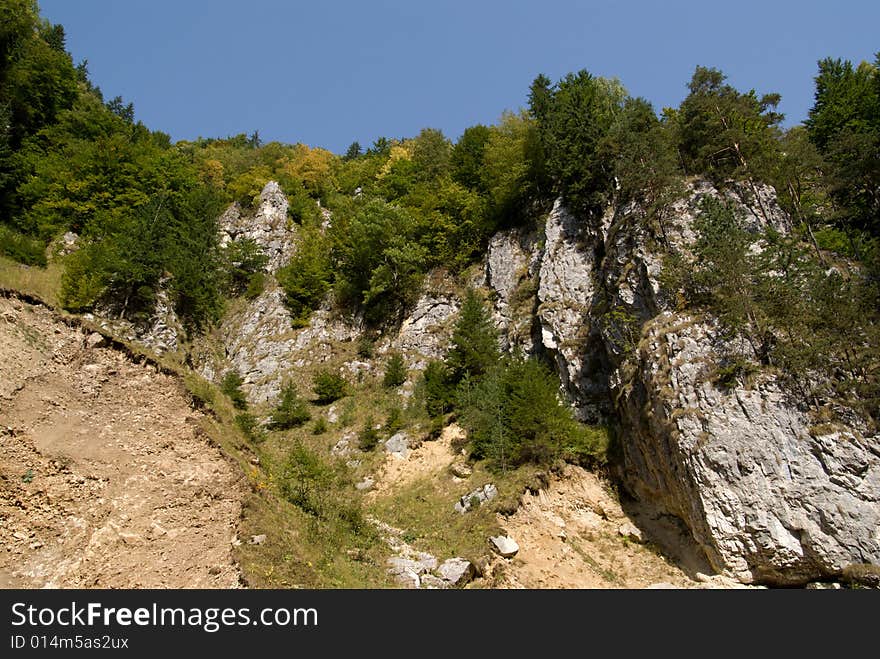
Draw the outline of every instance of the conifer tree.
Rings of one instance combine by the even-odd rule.
[[[461,381],[465,376],[480,377],[489,371],[499,358],[499,352],[497,332],[482,301],[473,289],[468,289],[453,334],[446,361],[453,382]]]

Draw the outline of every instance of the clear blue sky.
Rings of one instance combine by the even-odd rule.
[[[816,60],[826,56],[869,61],[880,48],[880,1],[777,1],[729,0],[725,3],[672,0],[649,2],[546,0],[538,2],[508,1],[332,0],[38,0],[45,18],[65,26],[68,46],[76,62],[87,58],[92,79],[109,99],[120,94],[150,128],[168,132],[174,140],[225,136],[258,130],[264,141],[300,142],[341,152],[354,140],[368,147],[375,138],[413,136],[423,127],[436,127],[455,140],[468,125],[495,122],[503,110],[525,107],[529,84],[539,72],[555,81],[568,72],[585,68],[593,74],[620,78],[631,94],[649,99],[657,109],[680,103],[696,64],[721,68],[738,89],[780,93],[787,125],[803,120],[812,102]]]

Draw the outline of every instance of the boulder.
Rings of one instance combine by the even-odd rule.
[[[86,341],[86,345],[90,348],[95,349],[105,347],[107,344],[105,337],[99,333],[93,332],[87,337]]]
[[[630,541],[641,543],[643,539],[642,532],[635,525],[630,522],[625,522],[618,527],[618,535],[623,538]]]
[[[373,486],[375,482],[372,477],[367,476],[361,481],[355,484],[355,488],[360,491],[368,490]]]
[[[472,468],[467,464],[463,462],[454,462],[450,467],[450,471],[452,475],[458,478],[464,479],[470,477],[473,472]]]
[[[473,564],[468,560],[458,557],[445,560],[437,569],[437,573],[442,580],[453,586],[461,586],[472,580],[475,574],[475,569]]]
[[[454,505],[454,510],[461,513],[466,512],[475,506],[480,506],[484,503],[490,501],[496,497],[498,493],[496,486],[493,484],[487,484],[461,497],[458,502]]]
[[[408,435],[402,431],[395,434],[384,443],[385,451],[396,457],[401,458],[405,458],[409,455]]]
[[[420,577],[420,587],[424,589],[447,589],[451,586],[450,582],[440,577],[438,577],[432,574],[425,574]]]
[[[519,550],[519,545],[511,538],[507,536],[497,536],[493,537],[490,537],[490,542],[494,550],[501,556],[505,558],[510,558],[516,555]]]

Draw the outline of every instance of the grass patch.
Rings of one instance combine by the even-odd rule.
[[[44,267],[47,263],[46,252],[46,244],[42,241],[20,233],[7,226],[0,224],[0,254],[11,259],[27,265]]]
[[[398,489],[392,494],[374,503],[370,509],[376,516],[391,525],[403,530],[405,539],[416,548],[431,552],[440,560],[455,556],[460,556],[472,561],[489,553],[488,538],[499,533],[500,529],[495,517],[494,507],[486,505],[462,514],[453,509],[454,503],[465,493],[461,484],[442,478],[436,479],[424,479]]]
[[[239,527],[240,544],[233,551],[249,586],[259,588],[367,588],[388,587],[392,585],[384,568],[387,549],[370,529],[350,523],[352,516],[343,511],[337,516],[336,501],[344,501],[349,507],[357,495],[348,478],[331,478],[330,485],[320,492],[323,518],[304,509],[284,496],[284,467],[291,448],[300,437],[311,440],[308,446],[320,463],[336,475],[341,466],[326,458],[328,437],[312,435],[311,429],[301,426],[285,432],[264,432],[265,441],[256,444],[249,436],[247,425],[241,423],[242,414],[217,386],[191,373],[185,373],[183,382],[195,406],[208,412],[201,429],[241,468],[250,489],[242,502],[242,516]],[[249,539],[258,535],[266,535],[265,542],[250,545]]]
[[[475,562],[481,557],[491,554],[488,537],[500,534],[502,529],[497,520],[496,513],[509,514],[517,509],[522,494],[527,488],[535,486],[540,470],[531,464],[503,474],[493,474],[487,471],[484,464],[478,462],[472,476],[463,482],[454,482],[446,471],[420,479],[377,500],[370,506],[370,513],[403,531],[406,540],[416,548],[432,553],[441,561],[454,556],[460,556]],[[463,514],[454,510],[455,503],[463,496],[488,483],[494,483],[498,490],[498,497]]]
[[[6,257],[0,256],[0,287],[7,288],[31,295],[54,307],[59,306],[59,295],[63,266],[57,262],[52,262],[46,267],[29,266],[18,263]]]

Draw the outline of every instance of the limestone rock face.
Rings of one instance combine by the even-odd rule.
[[[272,274],[289,262],[296,250],[296,234],[287,217],[288,199],[278,184],[271,180],[261,192],[259,205],[253,214],[246,213],[234,202],[219,219],[220,243],[226,245],[235,240],[252,239],[269,258],[265,270],[269,274],[264,290],[253,300],[236,300],[236,307],[226,316],[218,329],[212,349],[199,350],[197,370],[207,379],[219,381],[228,370],[233,369],[243,378],[242,389],[251,403],[275,403],[286,379],[294,377],[297,370],[305,366],[324,362],[332,356],[334,343],[355,340],[362,329],[357,319],[342,319],[331,310],[329,302],[313,313],[306,328],[293,328],[289,312],[284,302],[284,293]],[[324,220],[329,225],[331,215],[327,209],[320,209]],[[351,371],[356,376],[362,365]]]
[[[556,360],[565,389],[584,420],[612,413],[619,419],[623,462],[619,476],[633,495],[656,502],[685,522],[715,568],[745,582],[797,584],[835,575],[850,563],[880,563],[880,437],[864,437],[856,430],[821,436],[811,436],[809,418],[796,399],[768,374],[751,387],[721,388],[708,376],[722,351],[729,352],[711,318],[698,318],[677,312],[662,287],[662,239],[686,255],[695,238],[692,225],[704,196],[723,197],[734,203],[748,228],[757,232],[767,226],[786,232],[789,222],[768,186],[744,186],[721,193],[708,183],[695,183],[661,220],[659,227],[649,228],[642,211],[634,206],[611,211],[592,223],[577,220],[558,202],[547,220],[538,291],[542,347]],[[644,323],[642,336],[632,332]]]
[[[95,322],[108,332],[132,342],[136,342],[148,348],[157,355],[177,350],[184,329],[175,312],[168,293],[168,278],[159,281],[153,313],[146,319],[136,322],[120,317],[116,310],[111,308],[100,308],[95,310],[95,314],[85,314],[84,317]]]
[[[360,327],[336,316],[327,307],[314,312],[307,327],[300,329],[292,328],[290,315],[284,303],[284,292],[270,279],[265,290],[240,311],[227,316],[218,331],[224,354],[202,354],[199,372],[209,380],[220,381],[227,369],[234,368],[243,379],[242,389],[251,403],[276,402],[286,378],[297,369],[310,364],[322,363],[331,357],[334,342],[351,341],[359,335]]]
[[[486,260],[485,276],[486,284],[494,292],[493,309],[493,319],[500,332],[502,348],[510,351],[518,349],[527,354],[533,353],[535,348],[533,313],[535,302],[539,250],[536,245],[536,236],[517,230],[509,230],[497,233],[489,242]]]
[[[604,360],[604,346],[597,334],[596,320],[591,313],[596,305],[601,289],[597,274],[600,262],[602,235],[600,228],[588,226],[570,214],[561,202],[557,200],[548,218],[545,227],[545,246],[540,259],[537,318],[540,324],[540,340],[542,349],[555,360],[561,380],[581,419],[595,421],[607,414],[607,384],[601,376],[607,370]]]
[[[287,213],[289,204],[286,196],[276,181],[269,181],[261,192],[259,205],[253,214],[245,213],[237,202],[233,203],[219,219],[220,237],[221,246],[225,246],[230,242],[242,239],[250,239],[257,243],[268,259],[266,271],[272,274],[289,261],[295,250],[295,234],[289,224]]]
[[[413,310],[403,322],[393,342],[393,347],[408,356],[412,367],[423,367],[427,360],[443,358],[449,343],[455,318],[460,307],[460,303],[455,297],[438,292],[426,291],[418,300]]]
[[[715,567],[745,582],[799,584],[838,573],[851,563],[880,563],[880,444],[877,437],[863,438],[854,432],[812,436],[806,417],[771,378],[752,386],[722,390],[706,379],[704,359],[716,349],[713,328],[685,317],[664,314],[648,329],[648,340],[640,352],[636,369],[621,392],[620,412],[626,426],[623,448],[625,481],[636,496],[658,502],[685,521]]]

